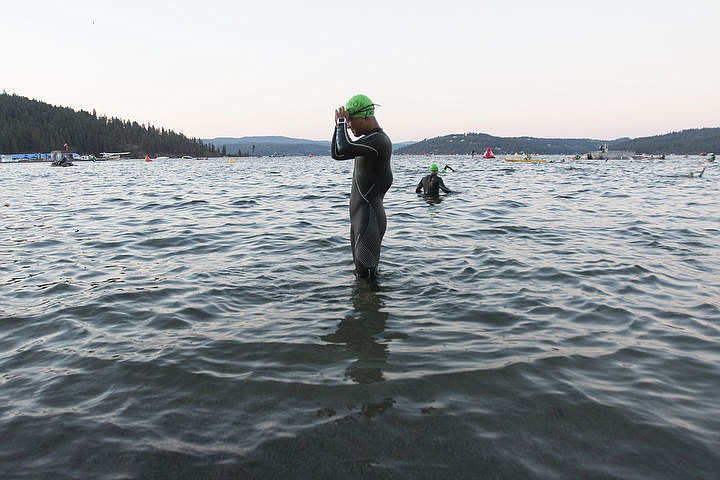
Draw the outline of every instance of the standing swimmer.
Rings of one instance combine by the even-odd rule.
[[[351,222],[350,236],[353,259],[357,275],[372,280],[376,279],[382,240],[388,223],[383,205],[383,199],[393,180],[390,162],[392,147],[391,140],[380,127],[374,115],[375,104],[365,95],[354,95],[344,106],[340,106],[335,112],[336,127],[332,139],[331,150],[332,158],[339,160],[355,159],[349,209]],[[350,140],[347,131],[348,126],[358,139],[354,141]]]
[[[451,190],[446,187],[442,178],[438,176],[438,165],[434,163],[429,166],[430,174],[422,178],[416,188],[416,193],[420,193],[422,191],[424,195],[431,196],[438,196],[441,189],[446,193],[451,193]]]

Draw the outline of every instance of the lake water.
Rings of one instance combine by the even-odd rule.
[[[349,242],[348,205],[352,164],[325,157],[193,160],[85,162],[71,168],[52,168],[47,164],[0,165],[0,434],[0,470],[4,479],[257,478],[524,478],[711,479],[720,471],[720,167],[711,163],[701,178],[686,176],[706,163],[699,157],[635,161],[586,161],[522,165],[467,157],[394,157],[395,181],[385,200],[388,219],[377,290],[354,278]],[[413,192],[431,160],[458,170],[442,176],[455,193],[430,202]]]

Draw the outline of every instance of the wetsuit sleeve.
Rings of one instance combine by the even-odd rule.
[[[443,192],[447,193],[451,193],[451,190],[446,187],[441,177],[438,177],[439,183],[439,188],[443,190]]]
[[[335,130],[333,134],[331,145],[331,155],[333,159],[340,160],[345,160],[355,158],[352,156],[342,155],[338,152],[336,147],[337,143],[337,139],[338,133],[341,127],[346,129],[346,125],[338,125]]]
[[[416,193],[420,193],[422,191],[423,187],[423,179],[421,179],[417,186],[415,191]]]
[[[374,156],[379,158],[381,155],[380,151],[374,146],[371,138],[365,137],[359,139],[355,141],[351,141],[347,132],[347,127],[345,123],[338,123],[333,137],[332,152],[332,158],[340,160],[354,158],[358,156]]]

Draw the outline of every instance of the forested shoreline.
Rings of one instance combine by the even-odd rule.
[[[170,130],[112,117],[98,116],[96,112],[76,111],[70,108],[56,106],[13,94],[3,92],[0,96],[0,154],[49,152],[60,149],[66,144],[72,151],[82,154],[97,154],[101,152],[129,151],[132,156],[141,157],[145,154],[175,156],[189,155],[194,157],[215,155],[220,153],[213,145],[204,145],[200,139],[190,138]]]
[[[266,145],[258,140],[246,144],[216,145],[169,130],[122,119],[100,115],[95,112],[78,111],[3,92],[0,96],[0,154],[44,153],[63,148],[66,143],[69,149],[80,154],[97,154],[101,152],[127,152],[136,157],[148,155],[204,157],[229,154],[248,155],[295,154],[324,154],[327,147],[317,147],[317,142],[307,141],[308,145],[274,143]],[[607,144],[609,149],[633,151],[639,154],[699,154],[709,152],[720,152],[720,128],[699,128],[647,137],[610,140],[521,137],[498,137],[480,133],[453,134],[424,140],[396,149],[397,154],[459,154],[482,153],[488,146],[497,154],[520,152],[547,154],[581,154],[598,149],[601,144]]]

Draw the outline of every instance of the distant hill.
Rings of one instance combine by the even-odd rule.
[[[599,149],[600,144],[607,143],[610,150],[629,150],[637,153],[658,154],[695,154],[720,151],[720,128],[686,130],[657,136],[632,139],[624,138],[611,141],[598,139],[557,139],[529,137],[499,137],[478,133],[454,134],[424,140],[397,150],[399,154],[468,154],[472,152],[483,153],[489,146],[495,154],[508,154],[519,152],[546,154],[582,154]]]
[[[243,155],[268,156],[272,155],[303,156],[309,155],[320,156],[330,154],[330,140],[314,140],[300,139],[281,136],[249,136],[240,138],[222,137],[210,139],[204,139],[203,142],[214,146],[218,151],[222,151],[223,147],[228,155],[237,155],[239,151]],[[415,142],[401,142],[393,145],[396,150]]]
[[[518,152],[549,154],[582,153],[597,149],[601,143],[606,143],[606,141],[591,139],[559,139],[524,137],[497,137],[480,133],[468,133],[464,134],[453,134],[424,140],[396,150],[400,154],[468,154],[474,151],[481,154],[489,147],[496,154],[510,154]]]
[[[136,122],[99,116],[95,112],[77,111],[70,108],[55,106],[20,96],[4,93],[0,94],[0,153],[45,153],[62,148],[65,143],[76,153],[87,154],[96,154],[102,152],[130,151],[134,157],[140,157],[146,154],[174,156],[190,155],[195,156],[208,156],[213,154],[212,148],[208,149],[199,139],[190,139],[181,134],[163,128],[141,125]]]
[[[261,142],[277,144],[285,144],[289,145],[304,144],[308,143],[313,144],[327,144],[327,141],[310,140],[293,138],[282,136],[246,136],[238,138],[226,137],[220,137],[211,139],[212,143],[222,145],[237,143],[240,144],[249,144],[253,142]]]
[[[655,154],[675,153],[680,154],[700,154],[710,152],[720,152],[720,128],[687,129],[679,132],[673,132],[662,135],[632,139],[619,139],[609,143],[609,149],[614,150],[630,150],[638,153]]]
[[[274,155],[299,156],[316,155],[329,155],[330,147],[330,141],[321,141],[292,138],[280,136],[253,136],[249,137],[232,138],[230,137],[221,137],[210,139],[204,139],[203,142],[212,146],[219,151],[224,151],[229,155],[238,155],[238,152],[243,155],[269,156]]]
[[[404,148],[410,145],[417,143],[416,141],[408,141],[404,142],[393,142],[393,151],[396,152],[400,150],[402,148]]]

